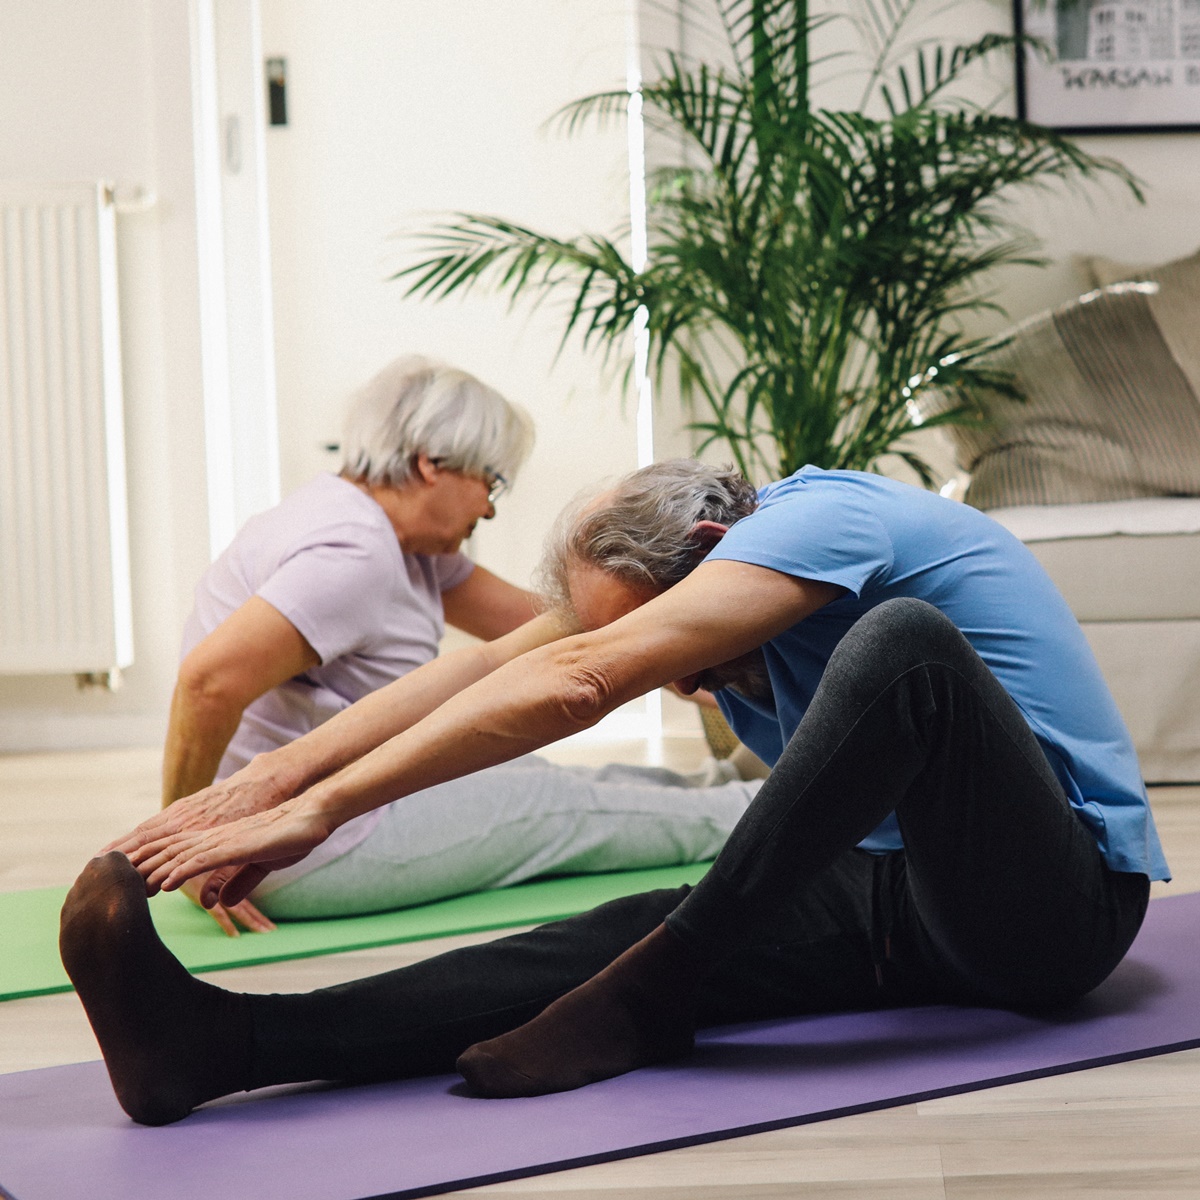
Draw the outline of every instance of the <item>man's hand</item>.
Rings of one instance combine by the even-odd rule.
[[[144,846],[187,832],[209,829],[272,809],[288,799],[289,794],[270,773],[259,766],[261,756],[248,766],[227,779],[174,802],[104,848],[101,853],[116,849],[130,857]]]
[[[299,798],[262,812],[208,828],[184,828],[163,834],[124,851],[145,880],[148,896],[160,890],[177,890],[189,880],[204,879],[195,888],[200,905],[208,909],[219,903],[229,910],[239,905],[270,872],[297,863],[328,836],[333,827],[313,813],[313,806]],[[160,814],[167,817],[178,804]]]
[[[239,924],[249,932],[269,932],[276,929],[276,925],[249,900],[228,907],[218,903],[207,910],[226,935],[232,937],[240,936]],[[204,908],[200,894],[209,876],[205,875],[190,879],[180,887],[179,891],[200,908]]]

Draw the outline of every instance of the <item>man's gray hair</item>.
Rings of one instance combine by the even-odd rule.
[[[511,481],[533,445],[533,425],[527,413],[470,374],[437,361],[414,355],[394,359],[351,399],[344,427],[342,447],[342,474],[374,484],[402,485],[411,475],[417,454],[422,453],[451,469],[473,474],[499,473]]]
[[[539,573],[541,590],[550,606],[571,611],[568,578],[571,565],[592,565],[629,584],[665,590],[686,577],[706,555],[709,546],[692,534],[696,524],[706,520],[729,526],[752,512],[758,503],[755,488],[731,467],[713,467],[693,459],[675,459],[651,465],[624,477],[611,489],[575,500],[558,519],[549,536]]]

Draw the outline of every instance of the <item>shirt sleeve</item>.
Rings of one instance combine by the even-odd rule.
[[[324,664],[368,645],[384,626],[386,610],[395,592],[396,556],[373,545],[367,531],[348,527],[333,533],[326,532],[321,542],[301,545],[286,558],[256,592],[289,620],[311,645]]]
[[[439,592],[449,591],[466,580],[475,568],[474,562],[462,553],[433,556],[432,560],[434,567],[434,575]]]
[[[892,542],[881,520],[865,500],[846,489],[829,487],[766,496],[753,513],[734,524],[706,559],[738,561],[765,567],[800,578],[806,578],[838,585],[857,596],[885,582],[893,569],[894,553]]]

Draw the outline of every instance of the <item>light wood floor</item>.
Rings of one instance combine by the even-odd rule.
[[[1190,1051],[858,1116],[473,1190],[463,1196],[610,1198],[624,1196],[658,1200],[784,1196],[872,1200],[953,1200],[1080,1197],[1197,1199],[1200,1195],[1200,1051]],[[138,751],[0,757],[0,889],[68,884],[93,850],[153,810],[157,803],[158,753]],[[69,994],[0,1003],[0,1073],[94,1058],[99,1055],[77,999]],[[226,987],[249,991],[303,990],[402,965],[483,935],[213,973],[208,978]],[[1177,881],[1155,892],[1200,890],[1200,787],[1154,788],[1151,798]],[[697,744],[681,741],[667,748],[671,764],[690,767],[701,754]],[[570,755],[576,762],[596,755],[586,749]]]

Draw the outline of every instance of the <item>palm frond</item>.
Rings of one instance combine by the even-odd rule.
[[[804,465],[869,469],[885,455],[895,454],[928,483],[931,470],[907,440],[916,429],[979,420],[979,397],[989,391],[1017,399],[1009,377],[987,365],[989,347],[958,332],[960,318],[997,307],[985,286],[998,266],[1037,263],[1033,239],[1012,225],[1007,200],[1020,189],[1112,180],[1141,198],[1137,180],[1115,161],[1089,154],[1062,135],[951,97],[958,83],[982,59],[1018,48],[1019,39],[998,32],[967,42],[905,40],[924,0],[857,0],[851,18],[862,42],[871,112],[822,110],[811,103],[813,33],[842,11],[811,12],[807,0],[704,0],[727,47],[714,63],[661,53],[641,91],[644,121],[679,148],[679,161],[659,165],[648,180],[648,264],[636,272],[620,248],[620,232],[558,239],[498,217],[458,214],[418,237],[415,260],[396,275],[410,294],[437,300],[482,286],[537,304],[551,297],[562,302],[562,332],[606,353],[623,353],[637,311],[647,309],[651,367],[661,380],[674,373],[699,447],[723,443],[747,477],[760,479]],[[627,91],[615,88],[566,105],[553,119],[566,134],[625,116],[630,102]]]
[[[882,63],[879,75],[873,75],[863,98],[864,107],[868,102],[876,85],[890,115],[897,116],[912,109],[925,107],[955,84],[973,64],[1001,51],[1010,52],[1023,43],[1025,38],[1005,34],[989,33],[973,42],[948,47],[942,43],[922,44],[914,47],[909,65]],[[884,70],[894,70],[896,83],[894,87],[882,81]]]
[[[391,276],[407,285],[405,294],[434,299],[463,294],[482,284],[508,293],[511,301],[528,294],[535,304],[565,288],[575,290],[564,325],[563,341],[579,331],[585,345],[597,342],[610,346],[631,328],[637,308],[642,303],[637,274],[613,241],[593,235],[570,241],[552,238],[499,217],[459,214],[456,219],[417,236],[427,256]]]

